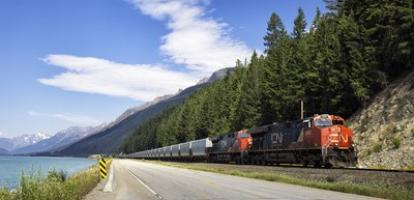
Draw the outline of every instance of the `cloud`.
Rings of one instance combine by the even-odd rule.
[[[193,85],[216,70],[226,67],[234,66],[236,59],[245,59],[252,51],[243,43],[230,37],[228,25],[207,17],[206,5],[208,1],[198,0],[130,0],[130,2],[144,14],[152,17],[157,20],[166,21],[167,28],[170,32],[162,37],[162,43],[160,47],[161,53],[170,60],[184,68],[180,72],[159,64],[125,64],[94,57],[82,57],[71,55],[49,55],[42,60],[48,64],[64,68],[65,72],[49,78],[41,78],[37,80],[43,84],[60,88],[64,90],[107,95],[111,96],[126,97],[142,101],[149,101],[160,95],[170,94],[187,87]]]
[[[249,57],[252,51],[242,42],[234,39],[229,36],[229,29],[227,24],[215,20],[206,16],[208,13],[205,7],[206,1],[194,0],[130,0],[133,5],[144,13],[158,20],[167,20],[167,28],[172,31],[162,37],[162,44],[160,48],[162,53],[178,64],[183,64],[190,69],[206,73],[210,73],[224,67],[234,66],[236,59],[243,59]]]
[[[30,116],[43,117],[53,118],[61,120],[77,125],[90,126],[94,126],[102,123],[101,121],[88,116],[71,114],[71,113],[58,114],[42,113],[37,112],[33,111],[29,111],[28,113]]]
[[[187,87],[197,82],[198,78],[194,75],[190,73],[183,73],[170,70],[160,65],[153,65],[139,64],[135,65],[118,63],[102,59],[90,57],[80,57],[69,55],[50,55],[42,60],[49,64],[64,68],[66,72],[57,75],[51,78],[44,78],[38,79],[39,82],[46,85],[58,87],[65,90],[100,94],[112,96],[127,97],[138,100],[146,101],[151,100],[155,97],[176,92],[178,89]]]

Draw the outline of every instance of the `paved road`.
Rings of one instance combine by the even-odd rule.
[[[114,191],[105,193],[101,191],[99,186],[85,198],[88,200],[124,199],[155,200],[163,199],[168,200],[224,200],[230,199],[241,200],[329,200],[333,199],[338,200],[372,200],[377,199],[356,195],[329,191],[281,183],[258,180],[246,178],[213,173],[190,170],[164,166],[150,163],[133,160],[114,160],[113,164],[114,170]]]

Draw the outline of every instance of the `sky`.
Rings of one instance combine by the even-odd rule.
[[[291,31],[298,7],[303,7],[309,26],[318,6],[324,12],[323,0],[103,0],[48,0],[36,1],[14,0],[1,0],[0,5],[0,137],[10,137],[41,132],[53,135],[58,131],[71,126],[93,126],[110,122],[130,107],[138,106],[158,96],[175,93],[179,90],[195,84],[201,79],[221,68],[234,66],[235,60],[249,58],[253,50],[263,52],[263,39],[266,29],[266,23],[272,12],[276,12],[281,18],[287,30]]]

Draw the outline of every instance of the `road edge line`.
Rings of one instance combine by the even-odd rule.
[[[141,184],[149,191],[155,196],[159,199],[161,200],[163,199],[161,195],[160,195],[152,189],[139,178],[133,173],[128,169],[127,169],[129,173],[135,177],[137,181]]]
[[[104,187],[103,191],[106,192],[113,192],[114,188],[114,172],[113,165],[111,165],[109,171],[110,171],[109,173],[109,177],[107,182]]]

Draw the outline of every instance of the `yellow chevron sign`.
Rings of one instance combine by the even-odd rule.
[[[100,171],[101,179],[105,179],[106,178],[108,173],[107,168],[107,163],[104,158],[101,158],[99,161],[99,167]]]

